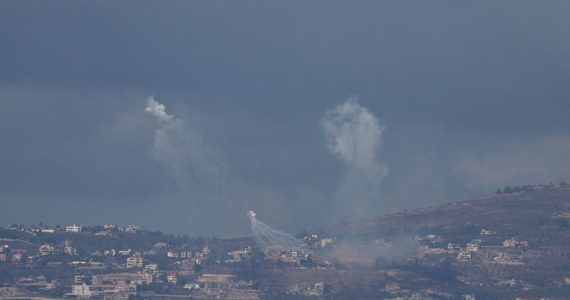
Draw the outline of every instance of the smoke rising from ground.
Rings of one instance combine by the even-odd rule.
[[[323,129],[327,144],[327,148],[341,160],[348,169],[344,180],[335,195],[335,208],[337,216],[342,218],[351,217],[360,217],[366,215],[372,202],[379,198],[381,181],[387,176],[388,170],[387,166],[378,162],[377,157],[381,139],[385,127],[381,126],[379,121],[367,108],[360,105],[357,97],[351,97],[333,109],[326,110],[320,123]]]
[[[155,131],[155,135],[153,147],[153,155],[164,167],[172,177],[188,202],[193,206],[198,202],[207,201],[218,201],[223,200],[229,175],[226,165],[204,141],[196,131],[186,130],[183,121],[167,113],[165,105],[158,102],[151,96],[147,100],[145,111],[155,116],[158,122],[158,126]]]
[[[305,243],[291,235],[274,228],[256,219],[256,215],[253,211],[249,211],[247,215],[251,223],[251,229],[256,242],[262,251],[266,254],[272,251],[297,250],[302,250],[307,252],[307,247]]]

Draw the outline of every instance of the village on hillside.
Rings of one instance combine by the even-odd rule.
[[[247,299],[280,298],[316,299],[342,297],[398,299],[488,299],[489,295],[503,295],[508,299],[563,299],[562,295],[570,291],[570,272],[567,254],[570,248],[566,237],[570,236],[570,205],[566,186],[546,186],[523,192],[503,193],[472,201],[453,203],[428,209],[393,214],[374,221],[362,221],[314,231],[307,231],[297,236],[307,248],[262,250],[253,238],[224,239],[199,237],[175,236],[146,230],[134,225],[120,226],[111,224],[92,226],[80,225],[52,226],[41,223],[29,226],[13,224],[0,229],[0,299],[26,298],[139,299]],[[550,199],[541,204],[545,209],[532,211],[532,220],[525,208],[515,206],[544,196]],[[514,218],[495,219],[492,213],[503,214],[507,206]],[[524,228],[516,223],[520,218],[532,224]]]

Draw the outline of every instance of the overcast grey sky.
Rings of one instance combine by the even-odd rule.
[[[460,200],[484,194],[506,185],[559,182],[570,178],[570,22],[568,1],[122,1],[17,1],[0,1],[0,223],[99,224],[137,224],[149,229],[182,234],[231,236],[249,234],[246,211],[254,209],[260,220],[290,232],[327,225],[338,221]],[[366,158],[350,160],[326,130],[340,131],[325,120],[335,116],[335,109],[357,98],[347,109],[367,122],[342,137],[352,141],[373,141],[362,146]],[[183,126],[173,132],[144,110],[151,95]],[[171,151],[167,161],[157,155],[156,145],[161,129]]]

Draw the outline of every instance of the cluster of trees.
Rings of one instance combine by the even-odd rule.
[[[501,193],[508,194],[520,192],[524,192],[527,191],[532,190],[533,186],[529,185],[525,185],[521,186],[506,186],[501,189],[497,189],[496,193],[499,194],[503,194]]]
[[[500,188],[496,190],[496,194],[501,194],[503,193],[508,194],[520,192],[524,192],[535,189],[536,185],[511,186],[510,185],[502,188],[503,189]],[[552,188],[557,186],[551,182],[550,185],[537,185],[539,186],[546,189],[547,188]],[[558,187],[563,187],[568,185],[569,184],[565,181],[561,181]]]

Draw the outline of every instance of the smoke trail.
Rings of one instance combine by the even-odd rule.
[[[165,105],[158,102],[151,96],[147,100],[145,111],[155,116],[158,122],[158,126],[156,130],[153,148],[153,155],[165,168],[173,178],[177,186],[193,204],[196,200],[212,200],[212,198],[223,198],[224,188],[229,178],[226,166],[214,153],[202,139],[197,132],[189,132],[185,130],[183,121],[167,113]]]
[[[382,135],[385,127],[381,126],[378,119],[366,108],[359,105],[357,97],[351,97],[333,109],[327,110],[320,122],[327,142],[328,149],[337,156],[347,166],[347,174],[336,194],[336,213],[346,216],[347,213],[352,217],[365,215],[373,201],[378,200],[381,182],[387,175],[388,171],[387,166],[379,163],[376,158]]]
[[[280,251],[293,250],[297,251],[301,250],[305,253],[307,253],[307,245],[293,236],[272,227],[258,220],[257,220],[255,212],[249,211],[247,215],[250,220],[253,236],[260,249],[266,254],[272,251]]]

